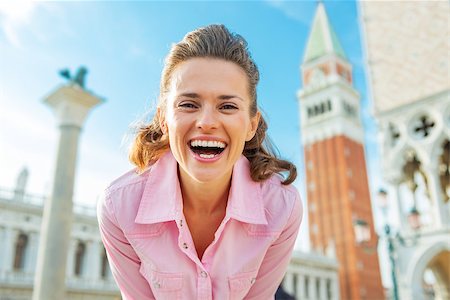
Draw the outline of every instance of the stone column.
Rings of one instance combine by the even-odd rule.
[[[402,200],[400,192],[400,188],[401,182],[399,181],[395,181],[397,182],[393,182],[394,197],[395,203],[396,201],[397,206],[396,210],[399,221],[400,228],[404,229],[408,227],[407,225],[406,214],[404,211],[403,206]]]
[[[88,92],[75,83],[60,87],[43,101],[53,109],[56,116],[59,129],[59,143],[51,198],[47,198],[44,208],[40,242],[34,283],[33,300],[53,300],[66,299],[65,290],[65,280],[67,256],[70,239],[73,214],[73,205],[72,201],[77,155],[79,135],[85,119],[90,109],[101,102],[101,99]]]
[[[428,181],[428,185],[430,196],[431,205],[433,212],[433,218],[435,222],[435,228],[442,228],[447,226],[448,218],[448,210],[443,203],[443,199],[440,184],[440,179],[439,179],[437,163],[432,163],[432,165],[425,166],[424,171],[427,177]]]
[[[4,246],[0,248],[0,271],[1,273],[5,273],[11,269],[12,263],[12,256],[14,244],[14,242],[12,239],[12,232],[10,227],[2,227],[0,230],[1,233],[0,236]]]
[[[322,300],[326,300],[327,298],[326,280],[326,279],[322,277],[319,280],[318,278],[319,282],[320,290],[320,294],[318,298]]]
[[[305,299],[305,276],[301,273],[299,273],[297,279],[296,294],[296,298],[299,299]]]
[[[93,283],[98,282],[98,281],[100,277],[100,261],[101,255],[99,242],[96,240],[92,240],[87,243],[87,256],[88,260],[87,267],[87,277],[92,280],[90,281]]]
[[[293,281],[294,277],[292,272],[288,271],[289,272],[286,272],[284,279],[284,285],[283,285],[286,292],[292,295],[293,295],[295,291],[294,290]]]
[[[313,276],[310,276],[309,279],[308,293],[309,299],[317,299],[316,286],[316,282],[317,278]]]
[[[27,274],[31,274],[35,272],[36,261],[38,248],[38,237],[36,232],[29,232],[28,235],[29,241],[29,245],[27,251],[27,256],[25,270]]]
[[[331,299],[334,300],[338,300],[340,295],[338,279],[338,276],[336,275],[334,275],[331,280],[331,295],[332,293]]]
[[[5,239],[4,256],[2,260],[2,268],[5,273],[6,274],[10,272],[12,270],[13,266],[13,262],[14,260],[16,239],[15,238],[17,234],[11,227],[6,227],[5,230]]]

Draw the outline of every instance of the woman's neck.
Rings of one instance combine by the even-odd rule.
[[[200,182],[194,179],[181,169],[179,169],[179,173],[180,185],[183,198],[183,204],[185,213],[188,211],[195,214],[210,215],[217,213],[225,212],[227,203],[229,190],[231,182],[231,173],[223,178],[218,179],[206,182]]]

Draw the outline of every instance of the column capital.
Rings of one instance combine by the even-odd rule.
[[[99,97],[75,84],[70,84],[59,87],[44,98],[44,103],[52,108],[56,116],[58,125],[60,126],[67,125],[75,126],[81,128],[90,109],[99,104],[103,103],[105,100]]]

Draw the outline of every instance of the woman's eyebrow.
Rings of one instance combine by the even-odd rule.
[[[189,93],[183,93],[178,96],[181,97],[185,97],[194,99],[198,99],[201,98],[199,94],[195,93],[187,92]],[[234,98],[241,99],[239,100],[243,101],[245,100],[236,95],[221,95],[217,98],[221,100],[228,100]]]
[[[197,99],[201,97],[196,93],[183,93],[178,96],[180,97],[184,97]]]
[[[235,95],[222,95],[218,97],[221,100],[228,100],[234,98],[235,98],[239,99],[243,101],[245,100],[240,97]]]

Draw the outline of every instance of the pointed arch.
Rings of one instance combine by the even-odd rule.
[[[440,241],[428,247],[422,248],[422,251],[417,251],[416,254],[410,262],[408,268],[406,280],[408,285],[412,288],[412,295],[424,295],[423,285],[422,283],[425,270],[434,262],[437,257],[443,253],[450,256],[450,242]],[[450,289],[445,281],[441,283],[438,279],[437,286],[440,294],[446,295],[450,295]],[[448,269],[446,275],[443,276],[447,278],[450,278]]]

